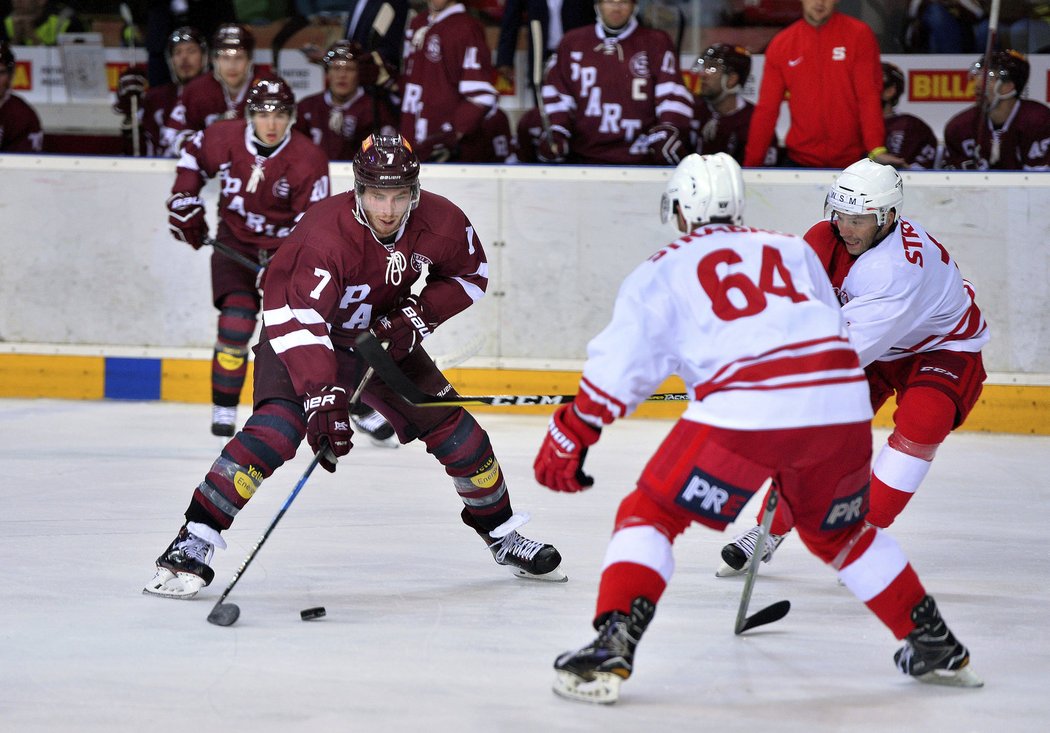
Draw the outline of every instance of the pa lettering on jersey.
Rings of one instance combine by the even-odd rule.
[[[698,469],[693,469],[684,487],[675,498],[675,503],[692,512],[718,522],[731,523],[735,520],[753,493],[752,491],[733,486]]]
[[[868,509],[868,498],[869,484],[865,484],[860,490],[853,495],[837,499],[830,506],[821,526],[822,530],[830,531],[843,529],[859,522],[866,516]]]
[[[634,141],[641,129],[642,120],[623,118],[623,105],[617,102],[602,102],[602,88],[597,85],[598,69],[594,66],[582,66],[583,53],[579,52],[570,52],[571,80],[578,84],[578,96],[584,117],[600,118],[598,133],[623,134],[625,141]],[[629,88],[631,101],[646,101],[650,94],[650,74],[648,57],[643,51],[634,55],[627,64],[630,73]]]

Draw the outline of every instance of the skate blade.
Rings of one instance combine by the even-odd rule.
[[[156,575],[142,590],[143,594],[178,600],[187,600],[193,598],[205,584],[199,576],[186,573],[175,574],[166,568],[157,568]]]
[[[715,576],[720,578],[725,577],[735,577],[745,575],[747,570],[747,565],[738,570],[723,562],[719,569],[716,571]]]
[[[520,568],[511,566],[510,569],[515,576],[524,579],[545,582],[555,582],[562,583],[567,582],[568,578],[566,574],[560,570],[560,567],[543,574],[532,574]]]
[[[612,704],[618,701],[620,686],[623,680],[620,676],[607,672],[598,672],[594,674],[594,679],[590,681],[585,680],[574,673],[563,670],[557,670],[555,681],[552,687],[555,694],[568,699],[596,704]]]
[[[917,680],[924,683],[945,686],[969,688],[983,688],[984,682],[968,665],[956,670],[936,670],[916,677]]]

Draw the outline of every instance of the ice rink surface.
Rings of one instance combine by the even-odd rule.
[[[509,480],[515,509],[533,514],[523,534],[558,546],[570,582],[554,585],[518,580],[498,565],[458,516],[461,506],[448,477],[419,444],[386,451],[361,440],[333,475],[317,470],[230,596],[243,613],[229,629],[208,624],[204,618],[308,465],[306,450],[270,478],[240,515],[213,563],[217,578],[195,601],[170,601],[141,595],[155,560],[181,526],[183,509],[223,443],[209,435],[210,406],[158,403],[0,400],[3,513],[0,520],[0,726],[4,731],[414,731],[471,733],[562,731],[851,731],[1042,732],[1050,720],[1050,623],[1047,438],[960,433],[948,438],[925,483],[893,530],[987,684],[977,691],[919,685],[896,671],[891,657],[899,644],[794,537],[759,574],[751,610],[785,598],[794,604],[786,619],[736,638],[732,631],[743,580],[713,577],[725,538],[752,524],[756,499],[724,536],[696,525],[676,543],[677,571],[635,658],[635,671],[616,705],[605,707],[563,701],[550,692],[554,656],[587,643],[600,566],[616,506],[671,423],[628,419],[608,428],[587,462],[598,483],[583,495],[554,494],[534,483],[531,467],[547,418],[481,414]],[[299,610],[325,605],[327,618],[303,623]]]

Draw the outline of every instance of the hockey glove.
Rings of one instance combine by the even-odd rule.
[[[440,131],[429,136],[417,145],[415,150],[420,161],[427,162],[445,162],[456,154],[459,138],[452,126],[445,125]]]
[[[541,137],[536,149],[536,154],[539,161],[546,163],[559,163],[564,162],[569,151],[569,139],[565,134],[557,130],[552,130],[548,133],[544,133]]]
[[[196,250],[202,246],[207,233],[207,227],[204,214],[203,201],[199,195],[183,192],[172,194],[167,201],[169,212],[169,229],[174,239],[188,244]]]
[[[307,426],[306,434],[309,445],[315,453],[321,453],[320,464],[325,470],[334,473],[338,457],[347,454],[352,447],[348,400],[346,391],[339,387],[325,387],[318,391],[307,394],[303,403]]]
[[[535,479],[541,484],[555,491],[566,492],[577,492],[592,487],[594,478],[584,473],[582,468],[588,448],[599,439],[601,431],[581,419],[574,406],[570,404],[561,407],[553,414],[547,433],[534,463]]]
[[[677,165],[686,152],[685,147],[681,139],[679,130],[671,124],[661,123],[651,128],[648,133],[648,140],[651,161],[655,165]]]
[[[113,107],[115,113],[126,116],[132,115],[132,98],[138,98],[138,109],[142,109],[142,97],[148,84],[142,67],[128,67],[120,76],[117,85],[117,100]]]
[[[387,350],[392,359],[399,361],[404,358],[425,338],[431,334],[431,328],[425,318],[422,308],[415,296],[410,296],[402,302],[402,306],[383,316],[373,325],[371,330],[378,340],[388,342]]]

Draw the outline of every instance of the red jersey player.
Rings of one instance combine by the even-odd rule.
[[[208,563],[215,546],[226,547],[219,532],[228,528],[263,480],[294,455],[304,436],[326,470],[335,471],[337,458],[352,449],[348,397],[362,380],[368,364],[352,350],[358,334],[370,330],[389,344],[388,353],[421,389],[450,396],[456,394],[420,343],[432,330],[482,297],[488,281],[485,251],[465,213],[445,198],[419,189],[419,160],[400,136],[368,138],[354,159],[355,189],[330,198],[309,209],[269,265],[264,296],[263,332],[255,351],[254,411],[242,430],[228,444],[195,491],[178,536],[157,560],[156,575],[143,591],[165,597],[190,598],[215,575]],[[507,566],[519,577],[553,581],[567,580],[559,568],[561,556],[552,545],[526,539],[517,530],[529,517],[513,513],[507,484],[486,432],[464,408],[414,407],[376,378],[364,384],[362,400],[388,418],[403,443],[418,439],[444,468],[463,503],[462,520],[483,539],[498,564]],[[411,294],[425,266],[429,274],[417,296]]]
[[[217,240],[263,265],[272,256],[308,207],[329,196],[329,169],[325,155],[304,136],[292,130],[294,119],[294,96],[284,80],[265,80],[257,82],[247,96],[248,120],[223,120],[198,133],[184,145],[168,204],[170,229],[175,238],[199,249],[208,234],[200,191],[207,179],[220,176]],[[248,343],[255,329],[260,302],[256,273],[218,251],[211,253],[213,302],[219,311],[218,330],[212,365],[213,434],[224,436],[233,435],[237,406],[247,370]]]
[[[793,515],[807,549],[837,572],[846,585],[904,645],[894,656],[899,669],[924,681],[982,684],[968,666],[968,650],[953,637],[894,537],[863,522],[871,453],[871,410],[866,382],[834,293],[816,254],[800,237],[743,226],[744,185],[740,166],[725,152],[710,156],[688,155],[671,176],[662,204],[662,220],[674,220],[683,236],[642,262],[621,284],[610,324],[591,341],[576,400],[556,410],[534,464],[537,481],[557,491],[578,492],[595,483],[582,469],[586,452],[599,440],[603,427],[630,413],[674,372],[684,380],[692,401],[643,470],[634,490],[621,501],[603,565],[593,626],[599,632],[594,642],[556,658],[554,692],[571,699],[604,704],[618,700],[620,683],[633,673],[634,653],[674,572],[673,542],[694,522],[722,531],[769,477]]]

